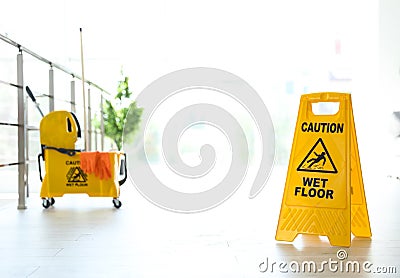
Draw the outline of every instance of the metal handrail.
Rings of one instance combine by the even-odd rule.
[[[0,35],[0,39],[9,44],[14,46],[18,48],[20,52],[24,52],[41,61],[50,65],[51,67],[56,68],[71,76],[80,80],[82,80],[82,77],[78,74],[75,73],[64,67],[45,58],[25,47],[20,44],[1,34]],[[95,83],[90,81],[91,80],[85,80],[85,83],[96,88],[102,92],[108,95],[112,95],[110,93]]]

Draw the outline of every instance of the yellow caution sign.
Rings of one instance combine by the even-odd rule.
[[[355,236],[364,237],[371,237],[371,232],[362,176],[350,94],[340,93],[315,93],[302,96],[294,136],[285,187],[275,240],[293,241],[298,234],[310,234],[327,236],[331,244],[337,246],[351,246],[351,231]],[[339,104],[339,109],[337,113],[328,115],[315,115],[312,108],[316,103],[334,102]]]

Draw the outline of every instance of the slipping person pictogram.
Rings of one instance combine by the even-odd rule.
[[[311,172],[332,173],[337,173],[336,167],[325,144],[321,138],[319,138],[301,162],[299,166],[297,167],[297,171]]]
[[[314,158],[312,158],[306,161],[307,163],[311,163],[308,166],[309,169],[311,169],[314,164],[318,164],[322,159],[323,161],[322,166],[324,166],[326,162],[326,158],[325,157],[326,153],[324,152],[323,152],[320,154],[319,154],[315,152],[314,153],[316,157]]]
[[[70,182],[86,182],[87,180],[87,174],[84,173],[80,167],[71,167],[66,176],[69,183]]]

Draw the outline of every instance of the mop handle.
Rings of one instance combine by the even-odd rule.
[[[82,86],[83,100],[84,116],[83,114],[84,120],[84,129],[85,137],[84,135],[85,149],[87,151],[89,151],[89,143],[88,139],[89,135],[88,136],[87,120],[86,101],[85,91],[85,87],[84,68],[83,49],[82,29],[81,27],[80,29],[80,38],[81,54],[81,58],[82,78]]]
[[[28,95],[34,103],[35,105],[42,117],[44,117],[44,115],[42,111],[39,106],[39,105],[36,101],[36,99],[33,94],[29,87],[27,86],[26,85],[26,90]]]
[[[27,93],[34,103],[36,103],[36,99],[33,94],[29,87],[27,85],[26,88]]]

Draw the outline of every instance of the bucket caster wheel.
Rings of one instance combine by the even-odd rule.
[[[42,205],[45,209],[49,208],[49,207],[54,205],[55,201],[56,200],[52,197],[50,198],[42,198]]]
[[[113,200],[113,204],[115,208],[119,209],[122,205],[121,201],[119,199],[115,198]]]
[[[49,199],[45,198],[43,198],[42,201],[42,206],[46,209],[48,209],[51,205],[51,201]]]

